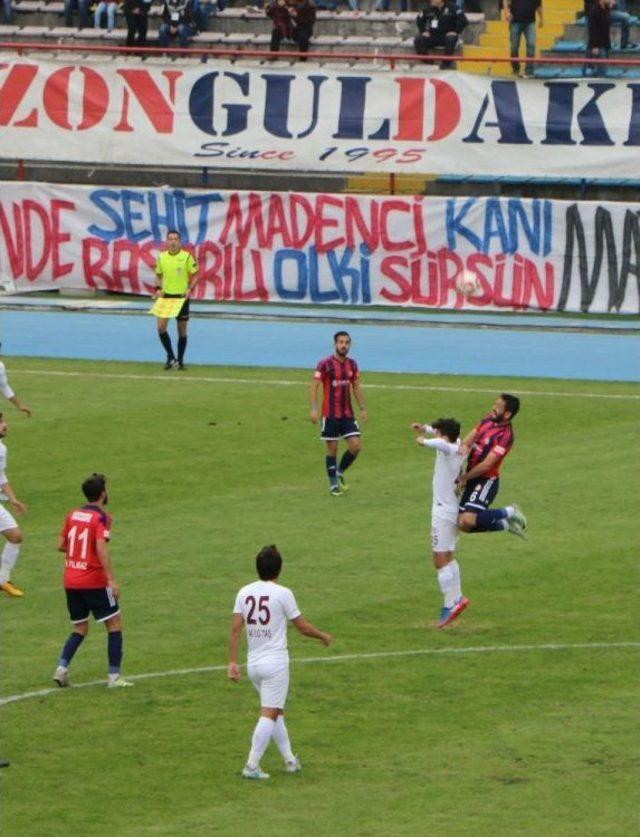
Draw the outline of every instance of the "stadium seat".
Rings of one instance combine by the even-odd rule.
[[[50,31],[49,27],[43,26],[24,26],[14,33],[18,37],[32,40],[41,38]]]
[[[214,47],[222,44],[225,39],[225,34],[221,32],[205,31],[197,34],[197,43],[200,45]]]
[[[42,11],[45,4],[40,0],[21,0],[12,4],[13,11],[19,13],[29,13]]]
[[[555,53],[566,53],[585,52],[585,43],[582,41],[558,40],[549,51]]]
[[[337,52],[355,52],[366,51],[367,48],[371,46],[373,39],[371,36],[346,36],[342,42],[337,45],[333,50]]]
[[[333,35],[319,35],[313,37],[311,43],[316,48],[321,51],[337,51],[335,48],[340,46],[344,42],[344,37]]]
[[[254,34],[236,33],[230,33],[225,35],[223,41],[224,46],[228,46],[236,49],[240,49],[244,47],[251,48],[253,45]]]

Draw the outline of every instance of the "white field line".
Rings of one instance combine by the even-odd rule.
[[[14,376],[22,374],[47,376],[104,378],[149,381],[155,381],[189,383],[202,383],[279,386],[308,386],[308,382],[282,379],[249,379],[182,375],[172,372],[161,375],[150,375],[115,373],[22,369],[13,371]],[[427,392],[460,392],[490,394],[495,395],[499,388],[456,387],[366,383],[363,388],[370,389]],[[640,400],[640,395],[607,393],[547,391],[512,389],[515,394],[531,396],[586,398],[612,400]]]
[[[541,651],[612,650],[640,649],[640,642],[547,644],[503,646],[473,646],[469,647],[377,652],[315,657],[297,658],[291,660],[291,664],[326,663],[335,663],[417,656],[433,656]],[[210,666],[143,673],[135,675],[126,675],[127,680],[134,681],[220,672],[228,670],[226,665]],[[49,688],[12,695],[0,699],[0,706],[49,695],[62,691],[58,686]],[[96,680],[72,685],[74,689],[106,685],[107,680]]]

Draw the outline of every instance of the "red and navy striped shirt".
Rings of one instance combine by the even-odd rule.
[[[482,477],[498,477],[500,465],[514,443],[515,438],[511,423],[497,424],[491,415],[486,415],[478,424],[475,429],[475,436],[467,462],[467,471],[484,461],[491,452],[500,457],[495,465],[486,472]]]
[[[314,375],[314,379],[322,381],[323,387],[323,396],[322,417],[327,418],[354,418],[351,400],[351,387],[359,378],[359,371],[356,361],[348,357],[343,361],[332,355],[320,361],[317,365]]]

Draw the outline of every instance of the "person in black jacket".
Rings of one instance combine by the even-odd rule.
[[[159,28],[158,39],[160,47],[167,47],[171,39],[178,37],[180,47],[187,48],[192,37],[197,31],[194,0],[164,0],[164,5],[162,15],[163,22]]]
[[[310,40],[313,34],[313,29],[316,19],[316,9],[312,0],[299,0],[299,2],[290,8],[290,12],[293,22],[293,38],[297,44],[300,52],[308,52]],[[301,58],[304,62],[307,58]]]
[[[459,35],[467,25],[467,19],[463,12],[457,10],[455,2],[445,2],[445,0],[428,0],[423,10],[415,19],[419,34],[414,40],[415,51],[419,55],[427,55],[435,47],[443,47],[446,55],[454,54]],[[442,63],[443,68],[451,67],[452,62],[448,61]]]
[[[148,20],[148,12],[150,4],[150,0],[125,0],[123,9],[127,25],[127,32],[126,47],[136,46],[146,47]]]

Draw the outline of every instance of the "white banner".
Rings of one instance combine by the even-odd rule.
[[[383,197],[316,194],[231,192],[3,183],[0,189],[0,283],[19,292],[57,288],[94,288],[124,293],[150,294],[154,287],[153,264],[169,229],[176,228],[199,262],[200,276],[196,299],[451,308],[639,313],[640,253],[640,204],[585,203],[507,198],[463,198]],[[479,294],[466,299],[455,288],[462,271],[470,271],[479,283]]]
[[[121,66],[96,61],[67,64],[11,56],[0,62],[0,156],[11,159],[290,170],[502,176],[640,179],[640,87],[622,80],[499,80],[456,72],[398,71],[382,66],[379,71],[340,72],[297,65],[294,71],[249,67],[221,62],[174,68],[149,62]]]

